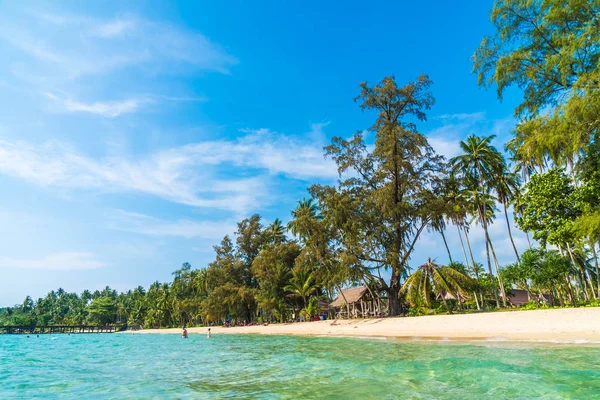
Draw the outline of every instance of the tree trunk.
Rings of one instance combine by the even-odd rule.
[[[477,311],[481,310],[479,302],[477,293],[475,292],[473,292],[475,298],[477,310],[479,310]]]
[[[398,296],[400,288],[400,278],[403,266],[401,262],[400,254],[403,244],[403,238],[400,218],[396,210],[393,215],[394,221],[394,239],[393,248],[395,255],[392,260],[392,274],[389,287],[388,296],[388,312],[389,316],[396,316],[400,314],[400,302]],[[398,141],[395,132],[392,132],[394,137],[393,158],[394,167],[393,178],[394,187],[393,192],[394,200],[394,204],[397,208],[401,201],[400,197],[398,180],[399,176],[398,153]]]
[[[471,259],[474,272],[476,276],[476,278],[479,282],[479,278],[477,266],[473,256],[472,249],[470,245],[470,241],[468,235],[468,233],[465,229],[465,239],[467,243],[467,244]]]
[[[509,237],[516,256],[517,262],[519,261],[519,254],[515,245],[511,230],[509,218],[508,217],[506,200],[504,198],[503,203],[503,205],[505,217],[507,225]]]
[[[460,228],[457,223],[455,225],[457,228],[458,233],[465,260],[468,269],[470,267],[463,240]],[[476,292],[473,292],[475,298],[477,310],[481,310],[479,303],[478,296]],[[478,274],[476,274],[477,278],[478,281]]]
[[[452,314],[452,312],[448,305],[447,301],[445,297],[445,293],[442,293],[442,300],[449,314]]]
[[[475,274],[477,282],[480,283],[480,278],[478,273],[478,269],[472,252],[472,248],[471,248],[467,230],[463,229],[465,234],[465,238],[468,248],[472,263],[473,270]],[[481,292],[479,293],[480,299],[480,304],[477,301],[477,303],[478,310],[481,304],[481,307],[485,306],[484,305],[483,297]],[[459,229],[459,233],[460,235],[460,231]]]
[[[572,286],[569,278],[567,276],[565,279],[567,284],[567,288],[571,303],[571,305],[575,307],[576,306],[576,302],[574,296]]]
[[[580,276],[580,285],[583,292],[585,301],[589,301],[589,294],[587,293],[587,289],[586,278],[589,278],[586,273],[584,269],[579,268],[576,262],[572,251],[569,243],[567,243],[567,251],[569,255],[574,268],[580,270],[580,274],[583,276]],[[590,281],[591,287],[593,292],[593,285],[591,281],[590,279]]]
[[[487,243],[489,244],[489,248],[487,248],[488,252],[488,266],[491,273],[491,269],[489,257],[489,252],[491,251],[495,265],[497,274],[497,278],[501,294],[504,308],[506,305],[506,297],[502,280],[500,276],[499,269],[498,261],[489,235],[487,224],[487,217],[486,212],[485,201],[484,203],[483,212],[480,211],[480,216],[484,230]],[[499,305],[497,296],[496,292],[496,299],[499,308]]]
[[[448,254],[450,263],[453,263],[453,261],[450,250],[447,243],[444,233],[444,229],[442,228],[441,227],[440,232],[441,235],[445,246]]]
[[[490,248],[493,258],[496,270],[497,276],[498,281],[504,307],[507,307],[506,298],[506,294],[501,276],[500,275],[500,268],[499,263],[497,258],[490,238],[486,231],[487,236],[489,241]]]
[[[457,225],[455,225],[457,229],[464,257],[467,268],[469,268],[470,267],[468,258],[466,253],[466,249],[465,248],[464,243],[460,229],[461,228]]]
[[[460,292],[456,292],[456,296],[457,304],[459,311],[462,311],[462,303],[461,299]]]
[[[348,318],[350,319],[350,307],[341,287],[340,288],[337,284],[336,287],[340,294],[343,298],[346,305],[348,314]]]
[[[527,231],[525,231],[525,233],[528,244],[529,249],[532,249],[532,247],[529,235]]]
[[[490,280],[494,281],[493,280],[493,276],[494,277],[491,266],[490,252],[489,247],[488,241],[486,239],[486,253],[488,269],[490,276]],[[500,308],[500,304],[497,291],[495,287],[494,288],[494,294],[497,308]]]
[[[392,284],[387,291],[388,295],[388,316],[397,316],[401,314],[402,310],[401,304],[400,300],[398,296],[399,289],[398,285]]]
[[[594,262],[596,276],[597,286],[597,294],[596,298],[600,298],[600,275],[598,259],[597,254],[595,247],[595,243],[592,243],[591,245]]]

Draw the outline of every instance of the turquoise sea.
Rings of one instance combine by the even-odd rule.
[[[209,399],[216,398],[249,399],[566,399],[600,399],[600,346],[491,342],[460,343],[456,342],[416,342],[347,338],[339,338],[231,335],[217,335],[209,339],[202,335],[191,335],[187,340],[174,335],[84,334],[78,335],[0,336],[0,399],[67,398],[165,399],[170,398]]]

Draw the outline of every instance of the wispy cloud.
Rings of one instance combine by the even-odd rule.
[[[106,192],[134,191],[160,197],[169,201],[199,207],[214,208],[243,212],[269,201],[271,177],[279,175],[298,180],[334,179],[336,175],[335,165],[322,157],[322,143],[312,143],[264,129],[246,131],[246,135],[234,140],[210,140],[172,148],[137,157],[117,157],[93,158],[83,154],[75,148],[63,142],[52,141],[39,145],[22,142],[0,141],[0,174],[22,179],[41,186],[71,189],[96,190]]]
[[[121,100],[111,101],[106,101],[86,102],[75,100],[69,97],[62,96],[48,92],[42,94],[51,101],[52,109],[61,112],[65,112],[86,113],[110,118],[114,118],[122,115],[136,112],[144,106],[161,101],[176,102],[201,102],[206,101],[206,97],[196,96],[177,96],[155,95],[141,95]]]
[[[87,103],[78,101],[68,98],[61,98],[58,96],[48,92],[43,94],[57,105],[58,105],[60,110],[71,112],[80,112],[93,114],[113,118],[123,114],[131,113],[137,110],[141,105],[150,101],[149,98],[134,98],[117,101],[99,102]]]
[[[103,23],[99,23],[94,27],[90,31],[90,35],[99,37],[104,38],[112,38],[121,36],[136,29],[136,21],[133,19],[117,19]]]
[[[446,114],[435,116],[434,119],[448,120],[469,121],[473,122],[476,121],[482,121],[485,117],[485,112],[476,112],[472,113],[464,113]]]
[[[228,234],[232,233],[236,230],[236,226],[234,222],[214,221],[197,221],[186,219],[179,219],[171,221],[163,220],[143,214],[130,212],[122,210],[116,210],[108,215],[108,224],[109,228],[116,230],[135,233],[152,236],[164,236],[181,237],[189,239],[194,238],[217,240]]]
[[[20,258],[0,257],[0,268],[23,269],[56,270],[68,271],[69,270],[86,270],[104,267],[103,263],[96,259],[94,254],[86,252],[60,252],[37,258]]]
[[[92,74],[103,74],[116,69],[136,66],[149,68],[153,71],[164,71],[169,73],[183,69],[213,71],[227,74],[238,61],[235,57],[229,54],[218,45],[200,33],[166,23],[153,21],[134,15],[127,15],[105,20],[80,15],[64,15],[50,12],[32,13],[17,9],[4,12],[4,17],[0,16],[0,41],[4,41],[35,60],[36,64],[27,64],[25,59],[14,68],[26,71],[44,79],[66,77],[71,79]],[[51,42],[45,38],[52,38]]]

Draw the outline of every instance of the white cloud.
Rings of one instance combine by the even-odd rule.
[[[476,112],[472,113],[464,113],[446,114],[435,116],[434,119],[449,120],[472,121],[470,122],[477,121],[482,121],[485,117],[485,112]]]
[[[97,102],[88,103],[74,100],[69,97],[64,97],[48,92],[42,94],[51,101],[58,111],[86,113],[97,115],[109,118],[114,118],[124,114],[133,113],[145,105],[156,102],[158,100],[164,100],[172,102],[201,102],[206,101],[206,98],[199,96],[177,96],[155,95],[142,95],[122,100]]]
[[[86,103],[73,100],[69,98],[63,99],[58,96],[51,93],[44,93],[44,95],[60,107],[60,109],[69,112],[82,112],[113,118],[123,114],[135,112],[142,104],[149,102],[149,100],[144,98],[133,98],[120,101],[100,102]]]
[[[59,270],[63,271],[74,270],[86,270],[104,267],[103,263],[97,260],[94,254],[86,252],[60,252],[37,258],[20,258],[0,257],[0,268],[29,269],[52,270]]]
[[[450,159],[461,154],[461,150],[460,145],[458,139],[447,139],[443,137],[434,137],[428,137],[428,141],[433,148],[437,153],[442,155],[448,159]]]
[[[272,176],[281,175],[295,179],[332,179],[336,177],[336,166],[329,160],[324,160],[320,143],[310,143],[263,129],[250,132],[235,140],[206,141],[168,149],[136,157],[109,157],[97,159],[84,155],[70,145],[55,140],[39,145],[22,142],[11,142],[0,140],[0,174],[22,179],[41,186],[68,189],[81,189],[114,192],[132,191],[153,195],[174,202],[193,206],[237,211],[241,213],[257,207],[270,199],[270,180]]]
[[[139,107],[140,101],[132,99],[114,102],[103,102],[85,103],[77,102],[69,99],[64,102],[65,107],[68,111],[92,113],[108,117],[115,117],[125,113],[129,113],[134,111]]]
[[[0,18],[0,41],[4,41],[36,61],[32,63],[26,59],[14,64],[14,71],[22,77],[37,78],[41,81],[71,79],[92,74],[104,74],[114,69],[138,66],[155,72],[160,71],[171,73],[175,70],[188,69],[229,73],[231,67],[237,64],[238,60],[202,34],[166,23],[152,21],[133,15],[122,16],[112,19],[98,19],[85,16],[64,15],[48,12],[30,14],[22,10],[6,10]]]
[[[136,28],[136,24],[135,20],[131,19],[117,19],[105,23],[101,23],[91,29],[90,33],[92,36],[96,36],[104,38],[111,38],[121,36],[126,33],[135,29]]]
[[[222,221],[197,221],[186,219],[180,219],[172,221],[161,220],[147,215],[119,210],[117,210],[108,215],[109,223],[109,227],[112,229],[152,236],[166,236],[181,237],[189,239],[196,238],[219,240],[227,234],[230,234],[236,230],[236,224],[232,222]]]

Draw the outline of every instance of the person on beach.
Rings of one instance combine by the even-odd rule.
[[[182,335],[182,337],[187,339],[188,337],[188,333],[186,328],[184,325],[183,329],[181,337]]]
[[[207,337],[208,338],[210,339],[211,335],[211,328],[208,328]]]

